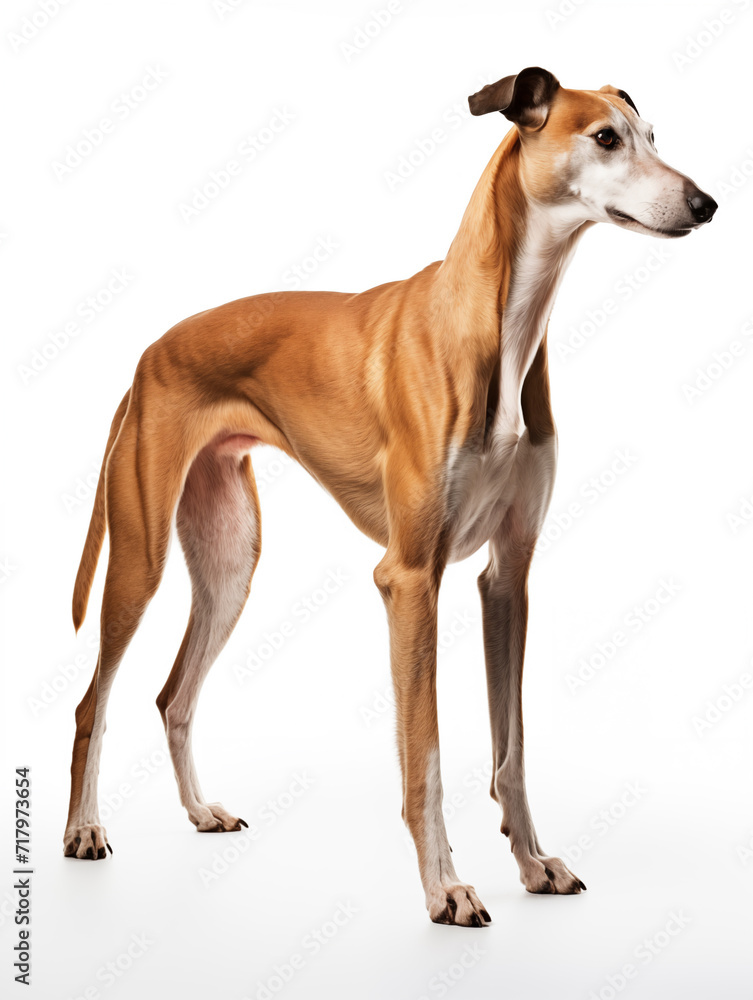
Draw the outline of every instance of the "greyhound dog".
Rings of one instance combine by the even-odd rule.
[[[179,323],[146,350],[113,419],[73,598],[74,626],[82,624],[105,532],[109,529],[109,558],[102,604],[99,655],[93,679],[76,712],[70,807],[64,839],[65,855],[100,860],[110,846],[98,814],[97,781],[107,701],[118,665],[161,579],[174,517],[193,586],[188,630],[158,700],[183,806],[200,832],[238,830],[244,822],[202,794],[190,749],[192,725],[201,685],[241,615],[260,552],[260,508],[249,452],[258,443],[272,444],[297,460],[337,500],[360,530],[387,550],[373,572],[388,615],[405,821],[414,840],[429,916],[434,922],[481,927],[491,920],[474,889],[456,876],[443,820],[436,696],[437,602],[444,567],[490,544],[489,563],[479,578],[493,750],[492,796],[502,807],[502,824],[528,892],[572,894],[587,888],[562,862],[542,850],[530,814],[524,780],[521,686],[527,619],[527,574],[552,492],[557,447],[547,371],[546,330],[556,291],[583,232],[598,221],[665,238],[683,236],[711,219],[718,205],[689,179],[658,158],[651,128],[624,90],[567,90],[545,69],[530,67],[487,86],[468,99],[474,116],[500,111],[512,124],[479,180],[447,256],[410,277],[357,293],[289,292],[251,296],[195,315]]]

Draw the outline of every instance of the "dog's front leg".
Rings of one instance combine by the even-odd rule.
[[[472,886],[461,883],[454,869],[442,812],[442,788],[440,771],[436,693],[437,601],[441,569],[434,562],[426,565],[398,556],[389,550],[375,571],[374,578],[386,604],[390,630],[391,666],[397,709],[397,737],[403,784],[403,817],[414,839],[428,911],[433,922],[481,927],[491,920]]]
[[[528,804],[525,783],[523,744],[522,679],[528,611],[527,579],[537,532],[530,532],[531,520],[518,509],[511,508],[490,543],[490,563],[479,578],[483,617],[483,626],[493,750],[492,797],[501,805],[503,812],[502,832],[509,837],[511,849],[520,869],[521,880],[529,892],[569,894],[578,893],[587,887],[558,858],[547,855],[539,844]]]

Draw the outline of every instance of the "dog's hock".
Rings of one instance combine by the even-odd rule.
[[[509,76],[486,86],[468,99],[471,113],[477,116],[497,111],[521,128],[537,131],[545,124],[552,100],[560,85],[556,77],[550,72],[539,67],[528,67],[516,75]]]

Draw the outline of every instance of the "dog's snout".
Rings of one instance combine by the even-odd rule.
[[[711,220],[718,206],[714,199],[707,194],[697,189],[687,197],[687,202],[694,218],[699,223],[705,223]]]

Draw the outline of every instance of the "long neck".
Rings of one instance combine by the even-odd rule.
[[[505,137],[491,158],[479,180],[464,214],[459,228],[440,270],[448,283],[473,276],[491,280],[497,288],[509,274],[509,266],[515,255],[525,228],[527,205],[520,178],[521,147],[517,129],[512,129]]]
[[[520,433],[523,425],[521,398],[523,383],[544,337],[559,286],[581,236],[590,223],[572,222],[572,217],[547,206],[530,204],[527,215],[524,234],[512,263],[505,296],[501,298],[500,365],[500,402],[497,418],[498,422]]]
[[[452,336],[469,349],[468,353],[482,360],[477,376],[499,363],[501,405],[498,417],[513,423],[520,423],[520,393],[525,375],[542,340],[560,280],[586,226],[567,218],[560,210],[535,203],[526,195],[521,175],[522,150],[517,129],[512,129],[501,143],[480,178],[446,257],[435,274],[435,290],[451,320]]]

